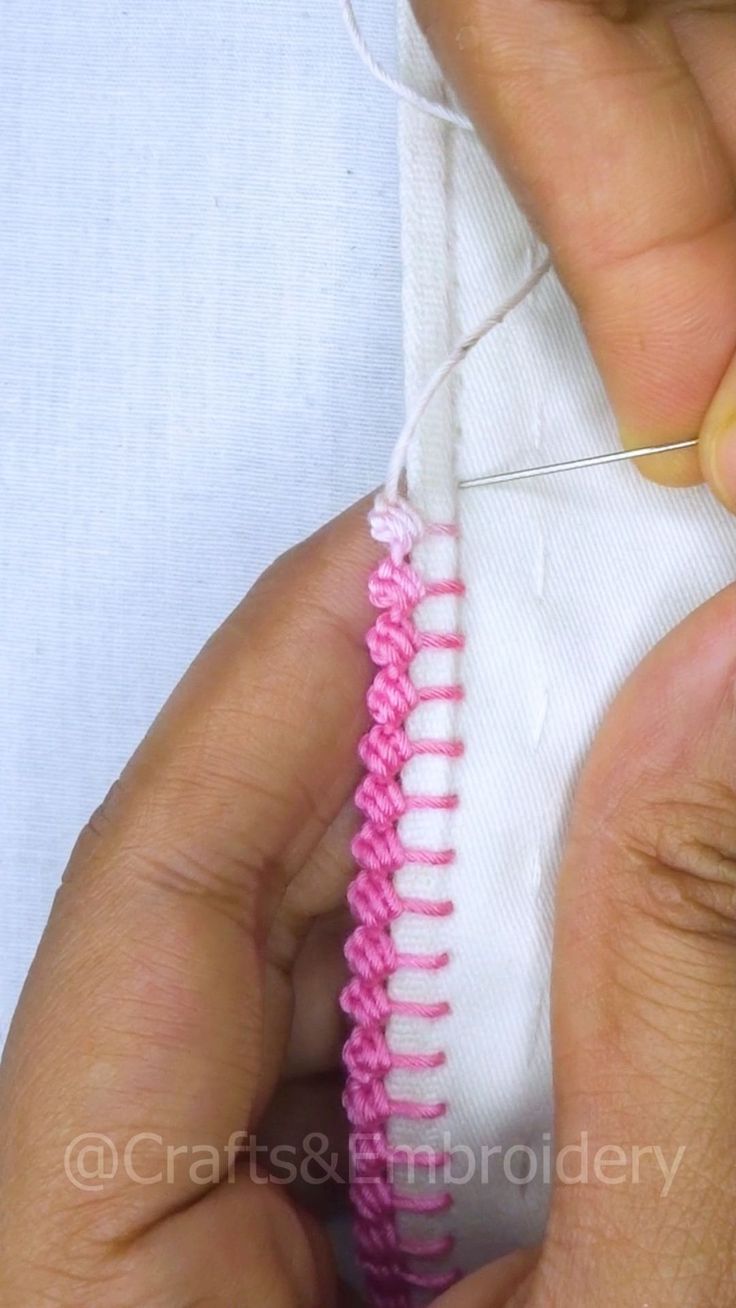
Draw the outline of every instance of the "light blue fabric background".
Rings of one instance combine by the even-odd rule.
[[[3,1036],[75,833],[108,788],[156,710],[199,646],[271,558],[379,481],[402,412],[395,102],[357,63],[332,0],[0,0],[0,276],[3,284],[0,323],[0,861],[0,1032]],[[364,23],[376,51],[393,59],[394,0],[369,0]]]

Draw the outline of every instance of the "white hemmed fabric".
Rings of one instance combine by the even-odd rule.
[[[390,1039],[402,1049],[444,1048],[448,1062],[438,1070],[394,1073],[390,1086],[396,1097],[447,1101],[447,1114],[431,1124],[393,1122],[392,1141],[460,1146],[471,1152],[456,1162],[452,1210],[432,1221],[457,1241],[453,1260],[466,1271],[541,1234],[549,1195],[542,1176],[542,1151],[552,1124],[548,998],[555,879],[574,785],[588,746],[613,695],[644,654],[687,613],[733,579],[736,562],[736,525],[703,488],[677,492],[655,487],[626,465],[456,493],[455,479],[607,451],[617,446],[616,428],[574,310],[552,274],[519,310],[476,349],[425,421],[409,470],[409,498],[428,520],[460,518],[459,573],[468,590],[461,607],[467,645],[456,666],[444,670],[464,683],[466,700],[459,710],[436,704],[422,709],[421,735],[461,734],[466,756],[452,765],[417,759],[406,769],[406,791],[447,789],[447,768],[461,801],[456,814],[412,816],[401,829],[407,843],[454,844],[458,859],[445,871],[401,873],[406,893],[440,893],[454,900],[455,912],[439,922],[404,919],[395,927],[400,949],[448,949],[451,964],[437,974],[397,976],[392,992],[406,998],[448,999],[453,1012],[439,1022],[405,1019],[391,1023]],[[401,166],[404,244],[406,372],[409,402],[461,333],[517,288],[539,260],[541,250],[476,138],[407,108],[402,111]],[[401,20],[402,78],[426,95],[441,96],[443,83],[405,5]],[[431,538],[423,543],[416,561],[433,578],[456,565],[454,542]],[[456,627],[454,601],[433,601],[432,626]],[[540,1160],[537,1177],[519,1183],[535,1166],[526,1153],[487,1154],[494,1148],[530,1147]],[[407,1234],[428,1233],[427,1218],[400,1218]]]
[[[458,131],[412,108],[401,119],[402,250],[404,279],[404,321],[407,403],[410,408],[438,364],[449,354],[456,334],[451,286],[453,257],[450,215],[443,198],[450,182],[446,132]],[[439,392],[423,423],[421,439],[410,453],[410,477],[413,501],[426,523],[455,524],[457,515],[453,395],[451,382]],[[431,1053],[445,1049],[453,1019],[395,1018],[389,1023],[388,1040],[393,1051]],[[450,947],[451,920],[406,914],[393,927],[397,950],[413,954],[439,953]],[[407,9],[402,12],[400,38],[404,65],[410,69],[417,89],[432,100],[442,95],[442,79]],[[428,1070],[395,1070],[386,1080],[392,1099],[442,1103],[448,1096],[448,1068],[443,1066]],[[399,832],[405,845],[440,850],[452,846],[452,813],[423,809],[402,819]],[[446,794],[455,789],[456,760],[439,757],[420,757],[407,764],[402,777],[405,793]],[[429,533],[419,542],[413,560],[425,581],[443,581],[458,578],[457,539]],[[403,970],[391,978],[391,998],[434,1005],[447,999],[448,967],[437,971]],[[442,901],[452,897],[454,867],[406,867],[396,875],[401,895]],[[431,700],[412,713],[407,729],[411,737],[450,740],[458,736],[458,704]],[[445,1117],[419,1123],[395,1117],[388,1133],[391,1143],[441,1150],[446,1129]],[[415,661],[411,670],[416,684],[451,684],[458,681],[458,653],[426,649]],[[461,608],[455,596],[426,599],[414,613],[419,629],[457,632]],[[448,1229],[447,1215],[406,1214],[399,1216],[400,1233],[406,1240],[442,1237]],[[397,1190],[443,1188],[441,1181],[427,1181],[420,1171],[412,1185],[398,1168],[395,1177]]]

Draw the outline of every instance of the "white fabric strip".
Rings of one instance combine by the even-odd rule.
[[[411,407],[435,369],[449,353],[456,333],[452,293],[453,244],[450,213],[443,199],[450,181],[447,134],[458,130],[409,107],[401,115],[402,246],[407,410]],[[438,394],[422,425],[422,436],[409,457],[412,498],[425,522],[449,524],[456,522],[456,493],[453,390],[451,383]],[[442,79],[407,9],[401,13],[400,43],[403,64],[411,69],[413,87],[434,100],[442,94]],[[432,1053],[445,1048],[451,1019],[394,1018],[388,1025],[388,1043],[395,1052]],[[449,947],[450,920],[406,915],[395,924],[392,934],[399,952],[414,954],[440,953]],[[429,1070],[395,1070],[386,1080],[391,1098],[416,1102],[442,1102],[448,1098],[447,1066]],[[451,845],[454,814],[429,810],[410,814],[399,825],[404,845],[442,850]],[[402,775],[404,793],[445,794],[455,789],[455,759],[422,757],[409,762]],[[442,1003],[447,998],[448,968],[433,972],[400,969],[390,981],[390,998],[419,1003]],[[418,544],[413,563],[426,581],[454,579],[458,574],[457,539],[429,534]],[[454,868],[407,867],[397,875],[397,887],[403,896],[442,900],[451,899]],[[409,736],[448,740],[457,736],[458,704],[431,701],[412,713],[408,726]],[[417,657],[411,669],[416,684],[448,684],[458,681],[458,653],[427,650]],[[394,1118],[388,1134],[392,1145],[426,1145],[439,1151],[447,1126],[444,1117],[430,1123]],[[449,632],[458,630],[460,605],[454,596],[425,600],[414,613],[418,628]],[[398,1222],[402,1238],[422,1240],[444,1235],[448,1227],[447,1215],[401,1215]],[[398,1189],[443,1189],[419,1174],[412,1186],[398,1169],[395,1182]]]
[[[394,1139],[436,1139],[438,1131],[472,1152],[474,1179],[451,1187],[454,1208],[438,1222],[456,1237],[455,1261],[467,1271],[511,1247],[536,1240],[542,1230],[548,1197],[541,1175],[542,1147],[552,1121],[548,1002],[554,885],[572,792],[582,759],[611,697],[646,651],[692,609],[735,577],[736,525],[702,488],[674,493],[654,486],[624,465],[460,493],[459,564],[468,595],[462,607],[467,643],[458,671],[467,695],[458,717],[467,753],[452,769],[461,804],[450,824],[458,858],[444,884],[456,906],[453,915],[431,928],[432,947],[450,950],[451,964],[434,980],[453,1010],[439,1025],[448,1063],[433,1073],[401,1074],[401,1095],[447,1100],[447,1115],[437,1124],[393,1127]],[[410,469],[409,498],[429,518],[453,514],[455,478],[603,452],[617,445],[616,428],[573,308],[552,275],[509,320],[478,347],[426,421]],[[410,399],[458,335],[500,302],[528,275],[541,253],[505,187],[475,138],[405,108],[401,135],[407,382]],[[406,9],[402,16],[402,78],[426,94],[441,95],[441,81]],[[488,1156],[484,1174],[481,1150],[518,1145],[536,1150],[541,1174],[524,1185],[508,1178],[529,1171],[529,1157]],[[393,1025],[405,1048],[425,1046],[426,1031],[419,1020]],[[428,761],[411,763],[411,789],[431,790],[437,779]],[[420,565],[434,569],[447,542],[424,545]],[[433,708],[432,735],[448,725]]]

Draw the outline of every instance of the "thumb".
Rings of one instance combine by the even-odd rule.
[[[706,477],[722,501],[731,511],[736,511],[736,361],[728,370],[707,415],[700,438],[701,460]]]
[[[337,1289],[334,1261],[326,1233],[310,1214],[295,1206],[283,1186],[271,1182],[252,1167],[216,1187],[195,1204],[186,1206],[136,1239],[133,1257],[128,1247],[117,1253],[110,1281],[116,1272],[125,1286],[131,1303],[209,1304],[214,1308],[261,1308],[265,1305],[286,1305],[290,1308],[335,1308]]]
[[[717,28],[707,29],[690,66],[686,59],[693,34],[677,33],[664,5],[636,5],[634,19],[617,23],[605,14],[622,5],[541,0],[414,0],[415,10],[479,132],[504,169],[517,196],[548,243],[557,268],[575,302],[628,447],[668,443],[697,435],[708,407],[736,349],[736,230],[733,177],[736,141],[716,129],[717,114],[703,94],[715,95],[707,54]],[[646,475],[668,484],[688,484],[702,479],[696,453],[691,450],[645,461]]]
[[[553,1035],[556,1099],[557,1182],[542,1263],[548,1271],[566,1248],[573,1282],[568,1302],[620,1303],[623,1284],[627,1303],[731,1303],[720,1282],[726,1265],[732,1266],[736,1116],[733,1109],[733,1072],[736,1061],[736,724],[736,588],[730,587],[694,614],[647,658],[617,701],[595,744],[579,788],[559,887],[553,987]]]

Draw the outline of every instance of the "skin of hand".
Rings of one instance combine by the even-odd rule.
[[[5,1308],[217,1308],[325,1308],[346,1302],[319,1222],[288,1190],[245,1167],[216,1185],[191,1172],[194,1151],[208,1148],[220,1157],[235,1132],[270,1132],[272,1144],[323,1127],[336,1103],[338,910],[351,872],[347,850],[356,740],[365,726],[363,700],[370,673],[362,639],[369,617],[362,595],[374,554],[359,507],[336,521],[272,568],[199,656],[75,848],[10,1032],[0,1080],[0,1300]],[[736,976],[736,587],[702,608],[650,655],[619,698],[598,736],[578,791],[558,893],[553,992],[557,1149],[588,1135],[591,1149],[658,1146],[670,1161],[685,1149],[666,1198],[659,1166],[643,1164],[639,1180],[555,1185],[545,1244],[487,1267],[441,1297],[441,1308],[552,1307],[641,1308],[726,1308],[734,1303]],[[88,1191],[69,1176],[69,1145],[89,1133],[101,1133],[133,1162]],[[169,1176],[164,1150],[179,1150]]]
[[[557,269],[577,307],[628,448],[700,436],[700,449],[641,461],[644,474],[669,485],[691,484],[704,476],[723,503],[736,510],[736,98],[732,89],[736,59],[736,0],[446,0],[413,0],[415,12],[479,133],[503,169],[514,192],[551,251]]]

